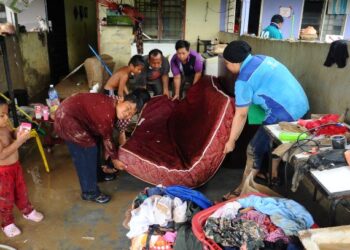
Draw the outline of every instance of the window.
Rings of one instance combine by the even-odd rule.
[[[5,6],[2,4],[0,4],[0,23],[5,23],[7,22],[6,13]]]
[[[234,0],[227,0],[226,3],[225,19],[225,32],[236,33],[240,32],[239,31],[240,19],[241,5],[241,1],[239,0],[238,1]]]
[[[322,37],[321,38],[324,42],[326,35],[343,35],[343,28],[345,25],[346,15],[338,14],[326,14],[324,18],[322,33]]]
[[[319,35],[320,34],[321,20],[322,12],[324,4],[324,0],[305,0],[304,4],[304,8],[302,22],[301,28],[305,28],[309,26],[313,26]]]
[[[185,0],[135,0],[135,6],[140,12],[144,14],[145,18],[143,24],[143,32],[147,35],[156,40],[175,40],[182,39],[184,35]]]

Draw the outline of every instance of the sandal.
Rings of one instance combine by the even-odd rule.
[[[7,237],[14,237],[21,234],[21,230],[13,223],[11,224],[10,224],[2,228],[2,230]]]
[[[237,189],[236,189],[234,190],[233,190],[229,192],[222,196],[222,200],[224,201],[240,196],[241,190]]]
[[[39,212],[34,209],[29,214],[25,215],[23,213],[23,217],[28,220],[35,222],[39,222],[43,220],[44,217],[42,213]]]

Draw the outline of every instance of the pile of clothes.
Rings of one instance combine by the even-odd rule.
[[[152,188],[147,188],[139,194],[133,202],[130,220],[126,223],[129,230],[127,237],[131,239],[131,250],[184,250],[202,250],[202,243],[193,235],[191,227],[191,220],[194,214],[213,205],[212,202],[199,192],[182,186],[177,186],[163,187],[159,186]]]
[[[210,216],[206,220],[203,230],[207,238],[213,240],[225,250],[234,249],[245,249],[250,250],[267,249],[292,250],[303,249],[297,237],[298,231],[311,228],[314,224],[313,218],[307,210],[298,203],[292,200],[283,198],[263,197],[253,195],[226,203],[218,209]]]

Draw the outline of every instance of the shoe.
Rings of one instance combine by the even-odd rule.
[[[103,176],[104,181],[111,181],[116,179],[116,174],[112,173],[114,174],[105,174],[104,178]]]
[[[241,191],[240,189],[236,189],[234,190],[233,190],[229,192],[222,196],[222,200],[225,201],[229,200],[236,197],[240,196]]]
[[[271,186],[272,186],[276,187],[281,186],[281,182],[280,178],[276,177],[273,177],[271,180]]]
[[[29,214],[25,215],[23,213],[23,217],[28,220],[35,222],[39,222],[43,220],[44,217],[42,213],[39,212],[34,209]]]
[[[11,224],[10,224],[2,228],[2,230],[8,238],[9,237],[14,237],[21,234],[21,230],[13,223]]]
[[[101,204],[107,203],[111,200],[111,196],[110,196],[102,193],[98,194],[100,195],[94,196],[83,194],[81,195],[82,199],[87,201],[91,201]]]

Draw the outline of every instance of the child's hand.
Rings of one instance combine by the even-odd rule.
[[[17,133],[17,141],[18,141],[22,144],[27,141],[30,137],[30,131],[24,130],[18,130]]]

